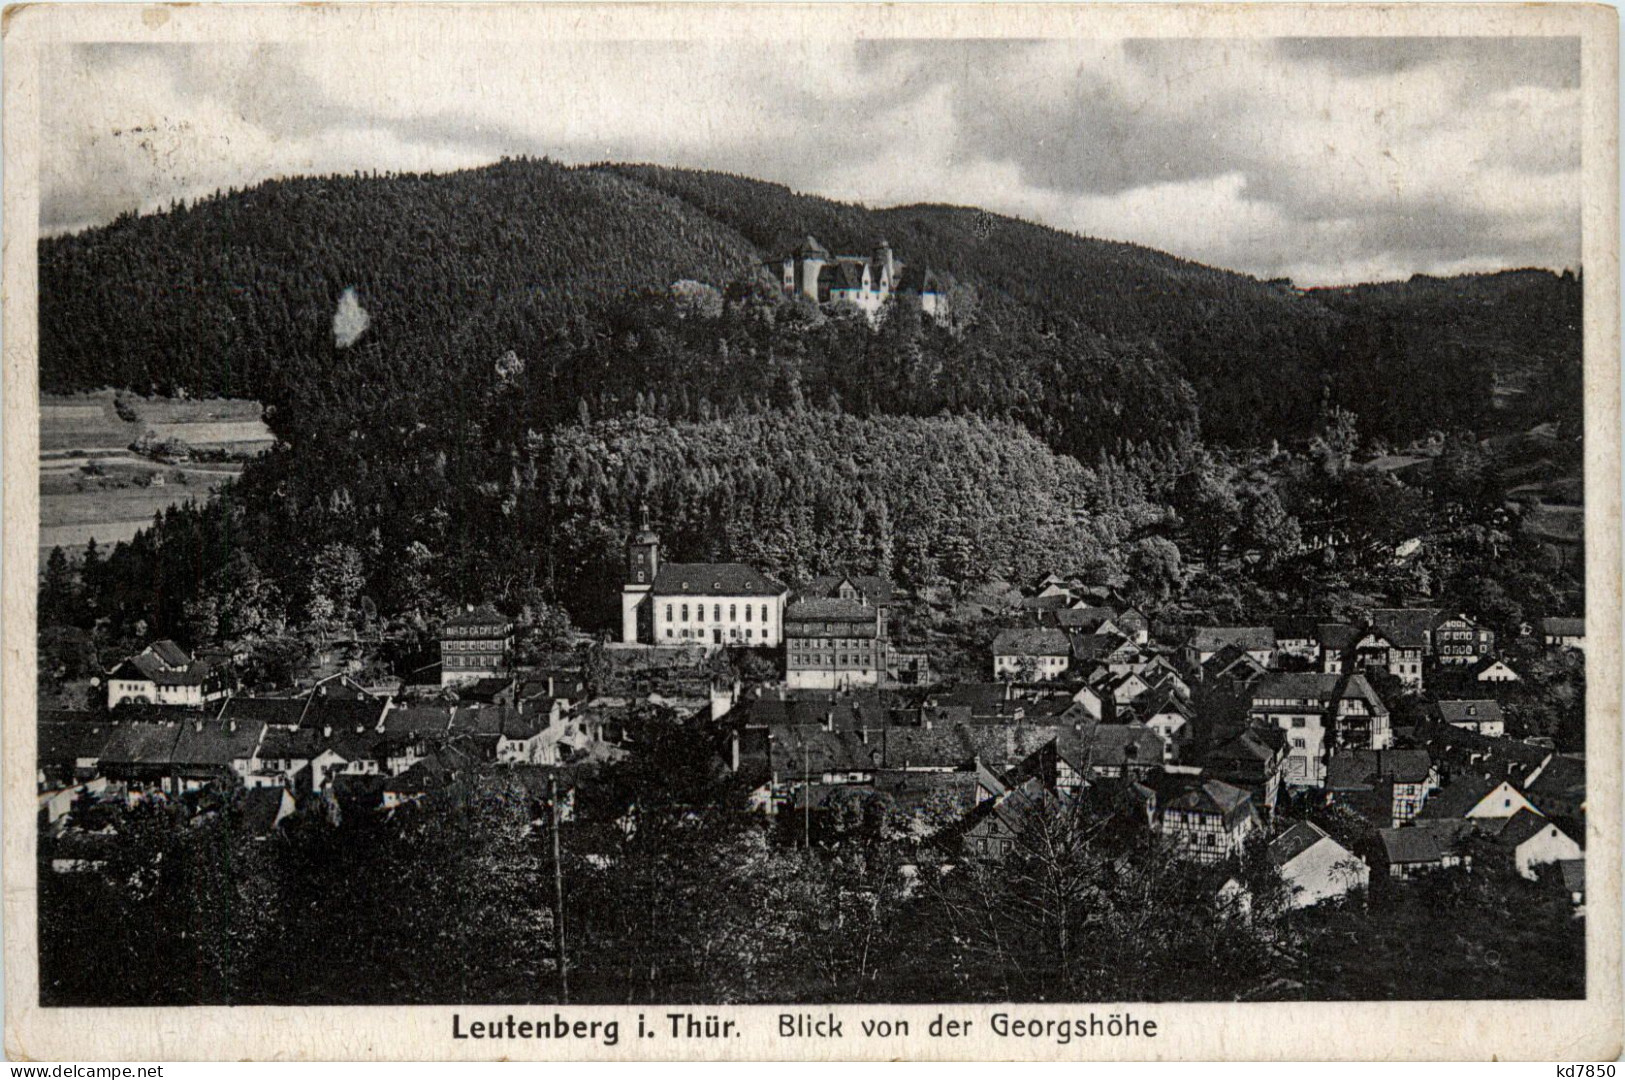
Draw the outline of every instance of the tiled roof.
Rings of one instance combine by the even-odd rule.
[[[1423,818],[1448,820],[1465,818],[1467,814],[1503,782],[1470,775],[1461,777],[1430,794],[1420,813]]]
[[[180,724],[156,724],[132,723],[120,725],[111,735],[101,754],[102,765],[160,765],[170,763]]]
[[[849,622],[859,624],[867,624],[872,637],[879,613],[876,607],[853,600],[834,598],[820,598],[795,601],[787,605],[784,618],[787,625],[793,621]]]
[[[1504,718],[1500,703],[1492,699],[1480,699],[1476,700],[1453,700],[1437,702],[1437,711],[1441,719],[1447,723],[1482,723],[1486,721],[1502,721]]]
[[[1071,655],[1072,642],[1064,632],[1053,628],[1018,628],[1001,630],[994,639],[992,650],[994,655],[1062,656]]]
[[[896,598],[893,584],[885,578],[873,575],[821,575],[813,578],[800,593],[805,598],[828,598],[836,596],[841,582],[850,582],[872,604],[885,604]]]
[[[37,744],[36,757],[41,763],[70,764],[81,758],[100,758],[115,729],[113,725],[105,721],[95,722],[85,719],[52,719],[51,714],[41,713],[37,726]]]
[[[1315,616],[1279,615],[1270,619],[1277,640],[1316,640],[1319,623]]]
[[[163,639],[152,643],[148,648],[158,657],[161,662],[170,667],[177,668],[186,668],[192,663],[192,656],[172,640]]]
[[[1255,702],[1262,699],[1284,699],[1317,701],[1324,703],[1331,700],[1336,693],[1338,684],[1343,677],[1339,675],[1313,672],[1270,673],[1252,687],[1252,698]]]
[[[484,604],[472,610],[462,611],[446,620],[443,625],[445,629],[456,629],[468,627],[509,624],[510,620],[488,604]]]
[[[663,563],[656,574],[651,591],[654,596],[778,596],[787,593],[785,586],[750,567],[739,563]]]
[[[1561,636],[1568,637],[1572,636],[1583,637],[1585,633],[1585,620],[1581,618],[1559,617],[1547,617],[1539,620],[1539,629],[1542,634],[1553,636]]]
[[[1531,839],[1549,827],[1556,828],[1550,820],[1537,812],[1525,808],[1520,810],[1505,822],[1495,837],[1497,841],[1509,847],[1515,848]]]
[[[1384,828],[1377,831],[1383,846],[1387,860],[1391,864],[1429,864],[1439,862],[1443,854],[1440,845],[1433,831],[1417,826],[1401,828]]]
[[[1277,866],[1283,866],[1320,842],[1331,838],[1320,827],[1309,821],[1303,821],[1294,825],[1270,842],[1268,849],[1270,857]]]
[[[1431,608],[1378,608],[1371,611],[1371,623],[1382,631],[1394,645],[1404,648],[1422,648],[1428,643],[1430,635],[1439,618],[1440,610]]]
[[[229,767],[233,761],[246,760],[252,757],[266,730],[265,725],[257,722],[241,723],[234,721],[223,722],[211,720],[198,723],[180,725],[173,751],[173,760],[180,765]]]
[[[1319,623],[1316,628],[1316,636],[1320,647],[1324,650],[1335,653],[1342,653],[1352,645],[1359,637],[1359,630],[1354,626],[1343,623]]]
[[[1367,788],[1385,782],[1416,784],[1426,782],[1432,768],[1430,756],[1426,750],[1356,750],[1341,751],[1332,757],[1327,767],[1325,785],[1328,790]]]
[[[1086,634],[1074,632],[1070,636],[1071,651],[1078,660],[1083,661],[1102,659],[1108,657],[1130,643],[1127,638],[1116,634]]]
[[[305,699],[291,698],[234,696],[227,701],[222,714],[222,718],[235,719],[240,723],[259,722],[275,726],[296,727],[306,710],[308,703]]]
[[[1256,650],[1273,649],[1276,645],[1276,637],[1274,629],[1268,626],[1231,626],[1227,627],[1201,627],[1193,629],[1189,644],[1198,651],[1215,651],[1227,644],[1235,644],[1246,650]]]

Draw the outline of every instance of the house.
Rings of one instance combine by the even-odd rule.
[[[180,724],[171,753],[171,774],[180,790],[190,790],[211,783],[239,785],[259,766],[259,747],[267,729],[263,723],[241,722],[232,718],[206,720],[201,717],[191,722]]]
[[[1267,668],[1237,644],[1227,644],[1214,654],[1197,670],[1202,681],[1209,683],[1227,682],[1237,687],[1248,687],[1269,673]]]
[[[1153,794],[1147,805],[1153,819],[1155,831],[1172,843],[1181,854],[1202,862],[1218,862],[1239,853],[1246,840],[1261,826],[1249,792],[1218,780],[1180,774],[1160,773],[1141,781],[1141,790]]]
[[[443,687],[471,683],[505,674],[513,643],[513,622],[488,605],[463,611],[443,623],[440,635],[441,667],[441,683]]]
[[[1536,867],[1557,862],[1583,858],[1583,848],[1548,818],[1531,809],[1523,809],[1506,821],[1494,838],[1498,845],[1511,852],[1515,869],[1522,876],[1530,880],[1537,879]]]
[[[1419,814],[1430,791],[1437,786],[1437,775],[1426,750],[1357,750],[1335,753],[1329,762],[1324,784],[1328,804],[1341,805],[1360,813],[1370,820],[1394,827],[1407,823]]]
[[[1290,785],[1319,787],[1324,784],[1326,755],[1333,749],[1385,750],[1393,743],[1388,711],[1363,674],[1301,673],[1275,673],[1255,684],[1251,693],[1250,717],[1283,729],[1290,743],[1284,777]]]
[[[1396,647],[1407,650],[1416,650],[1418,660],[1435,652],[1434,632],[1442,614],[1437,608],[1377,608],[1371,610],[1368,626],[1381,631]]]
[[[86,712],[39,710],[37,722],[36,764],[38,789],[42,791],[77,785],[96,776],[104,749],[115,727],[101,714]]]
[[[884,608],[869,602],[867,595],[800,598],[785,608],[783,628],[786,656],[786,686],[790,689],[838,689],[879,686],[887,671],[887,636]]]
[[[1164,760],[1171,763],[1178,760],[1180,747],[1189,741],[1191,735],[1189,724],[1194,715],[1193,707],[1178,694],[1168,691],[1144,700],[1138,710],[1145,726],[1160,736],[1164,744]]]
[[[1503,660],[1495,657],[1484,657],[1470,668],[1472,679],[1482,683],[1508,683],[1521,681],[1521,676]]]
[[[1145,664],[1144,656],[1139,647],[1126,637],[1118,634],[1086,634],[1073,632],[1069,635],[1071,646],[1072,668],[1080,670],[1091,670],[1097,665],[1106,668],[1113,676],[1121,676],[1135,671]]]
[[[1433,792],[1427,799],[1420,816],[1427,819],[1438,820],[1504,821],[1525,810],[1535,810],[1534,806],[1511,782],[1476,776],[1463,776]]]
[[[807,235],[786,255],[766,261],[766,268],[779,280],[784,296],[805,298],[815,303],[847,303],[859,308],[872,322],[889,298],[903,287],[903,265],[894,255],[888,241],[881,240],[872,256],[850,255],[833,255],[812,237]],[[933,290],[929,313],[936,313],[940,293]],[[922,308],[928,306],[921,292]]]
[[[1019,628],[1002,630],[996,636],[992,646],[994,678],[1025,681],[1054,679],[1065,673],[1072,661],[1072,638],[1057,628]]]
[[[1586,764],[1584,759],[1561,754],[1551,753],[1525,775],[1522,788],[1538,809],[1550,816],[1578,817],[1584,815],[1586,808]]]
[[[1136,607],[1131,606],[1123,609],[1114,616],[1112,620],[1118,628],[1120,632],[1136,644],[1143,646],[1149,644],[1149,620],[1145,614]]]
[[[1234,645],[1249,655],[1260,665],[1267,668],[1272,667],[1275,661],[1277,644],[1274,628],[1268,626],[1232,627],[1201,627],[1193,630],[1184,647],[1186,663],[1193,669],[1201,668],[1209,659],[1227,645]]]
[[[1430,711],[1434,717],[1442,722],[1489,737],[1502,737],[1505,732],[1504,714],[1498,701],[1487,699],[1471,700],[1442,700],[1431,706]]]
[[[1333,839],[1314,822],[1304,821],[1296,824],[1271,841],[1268,847],[1269,857],[1277,868],[1288,894],[1287,905],[1297,910],[1368,888],[1370,870],[1367,863]]]
[[[783,641],[783,618],[789,589],[771,578],[741,563],[663,563],[658,535],[648,527],[646,512],[643,525],[627,544],[628,575],[622,591],[622,640],[623,644],[776,647]]]
[[[1434,623],[1432,631],[1432,652],[1438,664],[1474,665],[1495,652],[1496,636],[1493,631],[1483,627],[1463,614],[1449,615],[1441,614]]]
[[[966,854],[976,858],[999,860],[1013,853],[1025,834],[1046,813],[1054,813],[1062,807],[1060,796],[1045,786],[1039,777],[1034,776],[980,803],[967,817],[961,829],[961,847]]]
[[[1319,655],[1318,623],[1314,617],[1282,615],[1272,619],[1272,628],[1275,634],[1277,653],[1279,657],[1293,657],[1311,663],[1318,662]]]
[[[1351,651],[1353,670],[1365,671],[1378,670],[1387,672],[1412,689],[1420,689],[1423,681],[1422,668],[1425,639],[1402,634],[1397,626],[1391,633],[1375,625],[1356,636]]]
[[[1585,649],[1585,618],[1548,617],[1538,620],[1537,629],[1544,644],[1555,647]]]
[[[1082,733],[1077,743],[1062,749],[1074,762],[1080,772],[1097,778],[1111,779],[1140,776],[1162,767],[1165,756],[1165,745],[1161,736],[1147,727],[1137,724],[1100,724]]]
[[[1261,807],[1267,815],[1273,817],[1279,798],[1279,791],[1288,755],[1289,746],[1286,735],[1281,729],[1271,726],[1252,726],[1211,748],[1201,760],[1203,774],[1249,791],[1256,806]]]
[[[1434,870],[1470,866],[1471,857],[1465,850],[1466,839],[1474,832],[1471,823],[1456,821],[1421,821],[1404,827],[1379,829],[1380,852],[1390,877],[1401,880]]]
[[[231,690],[229,667],[193,657],[173,641],[165,639],[153,643],[116,666],[107,675],[108,708],[114,708],[124,702],[184,706],[198,706],[224,698]]]
[[[1359,629],[1347,623],[1320,623],[1316,628],[1320,671],[1329,674],[1342,674],[1344,669],[1344,660],[1360,636]]]

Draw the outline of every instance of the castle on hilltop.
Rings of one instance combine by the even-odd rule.
[[[817,303],[844,302],[858,307],[873,321],[888,299],[895,294],[916,294],[919,298],[922,311],[936,319],[946,316],[948,303],[946,282],[932,270],[905,274],[905,265],[895,257],[888,242],[881,240],[872,256],[850,255],[833,255],[809,234],[788,254],[765,263],[769,270],[779,278],[785,295],[804,297]]]

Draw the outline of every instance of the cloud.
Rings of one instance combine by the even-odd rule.
[[[61,231],[280,175],[366,170],[441,171],[523,153],[572,162],[631,160],[734,171],[872,205],[933,201],[984,206],[1082,233],[1142,243],[1217,265],[1316,283],[1515,265],[1575,266],[1579,250],[1579,51],[1575,39],[1319,39],[1259,40],[640,42],[438,48],[422,45],[62,46],[49,63],[43,102],[42,226]]]

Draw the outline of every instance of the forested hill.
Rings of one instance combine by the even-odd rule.
[[[1307,293],[1122,243],[1088,239],[973,209],[923,205],[872,211],[740,177],[645,166],[564,167],[544,160],[512,160],[456,174],[292,178],[40,243],[41,388],[51,391],[114,387],[254,396],[273,407],[272,426],[288,437],[291,425],[370,414],[384,397],[477,395],[492,364],[505,355],[559,380],[538,390],[530,421],[572,420],[582,403],[595,418],[632,410],[642,397],[676,420],[805,397],[865,413],[975,412],[1022,423],[1056,448],[1084,458],[1174,448],[1196,429],[1210,442],[1245,445],[1307,438],[1335,404],[1359,412],[1367,435],[1398,443],[1436,429],[1485,429],[1515,418],[1492,411],[1497,380],[1510,368],[1526,383],[1579,356],[1578,283],[1537,271],[1515,288],[1480,287],[1480,279]],[[641,310],[675,281],[697,279],[762,308],[782,304],[762,284],[760,261],[810,233],[834,251],[870,252],[885,237],[905,263],[946,273],[957,283],[955,326],[918,325],[878,344],[800,318],[740,319],[699,334],[681,310]],[[337,349],[330,333],[337,299],[353,287],[371,322],[354,347]]]

